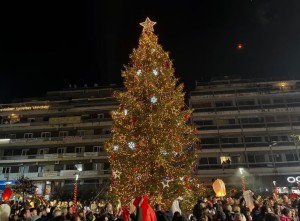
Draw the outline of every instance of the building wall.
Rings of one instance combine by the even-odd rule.
[[[249,188],[260,189],[272,189],[272,181],[276,181],[282,185],[290,186],[286,179],[287,176],[299,174],[300,170],[299,163],[299,140],[297,135],[300,134],[300,81],[286,81],[248,80],[228,80],[228,79],[205,83],[197,82],[195,90],[191,92],[189,100],[190,108],[194,109],[192,120],[197,125],[200,132],[201,143],[200,158],[198,164],[198,176],[206,183],[210,183],[212,178],[223,178],[229,185],[234,186],[241,187],[240,176],[238,168],[243,168],[246,174],[246,178]]]

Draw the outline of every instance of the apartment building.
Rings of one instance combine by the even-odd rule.
[[[204,183],[211,184],[213,178],[220,178],[229,186],[241,188],[241,177],[246,176],[246,188],[258,191],[272,191],[275,184],[280,193],[291,192],[299,192],[298,185],[300,181],[299,141],[300,127],[300,80],[279,80],[257,79],[231,79],[227,78],[207,82],[196,82],[195,90],[190,93],[189,102],[190,108],[194,109],[192,120],[197,126],[200,133],[201,147],[197,174]]]
[[[47,196],[57,187],[68,186],[72,187],[74,183],[75,175],[79,175],[79,186],[100,188],[99,186],[109,179],[110,174],[108,160],[103,147],[103,142],[110,137],[111,127],[112,123],[110,115],[110,111],[118,107],[116,100],[112,96],[113,92],[119,89],[114,87],[104,88],[96,86],[91,88],[70,88],[60,91],[56,91],[48,92],[46,96],[42,98],[34,98],[8,104],[4,104],[0,105],[0,183],[4,186],[7,182],[11,182],[23,175],[36,182],[38,194],[43,194]]]

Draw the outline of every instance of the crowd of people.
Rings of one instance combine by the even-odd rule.
[[[299,221],[300,200],[296,198],[291,198],[286,195],[275,198],[258,199],[253,194],[253,206],[248,206],[244,197],[234,198],[220,198],[213,196],[201,197],[190,211],[182,212],[179,208],[178,211],[174,211],[174,208],[164,209],[159,204],[155,205],[153,209],[148,203],[148,198],[144,197],[136,198],[127,211],[119,207],[115,207],[109,202],[105,203],[96,201],[88,202],[77,202],[76,210],[71,202],[66,202],[54,201],[37,205],[17,201],[3,202],[1,204],[7,204],[10,210],[7,218],[1,215],[1,205],[0,208],[0,221]]]

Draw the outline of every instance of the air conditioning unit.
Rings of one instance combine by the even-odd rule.
[[[59,164],[59,161],[55,161],[55,164]]]

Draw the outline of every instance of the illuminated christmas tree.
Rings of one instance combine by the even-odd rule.
[[[203,190],[193,175],[197,158],[194,150],[195,144],[198,140],[197,131],[189,122],[192,111],[187,108],[184,101],[183,87],[174,76],[174,70],[169,56],[158,43],[158,38],[153,32],[154,23],[148,17],[145,22],[141,23],[143,30],[139,40],[138,48],[134,49],[130,57],[130,62],[122,73],[125,89],[121,92],[115,93],[115,96],[120,103],[119,109],[112,113],[113,124],[112,133],[112,139],[107,142],[105,147],[108,153],[112,171],[111,190],[123,203],[127,203],[133,198],[143,195],[148,195],[151,203],[164,203],[168,206],[179,196],[191,200],[191,196],[198,196]],[[195,200],[190,202],[194,204]]]

